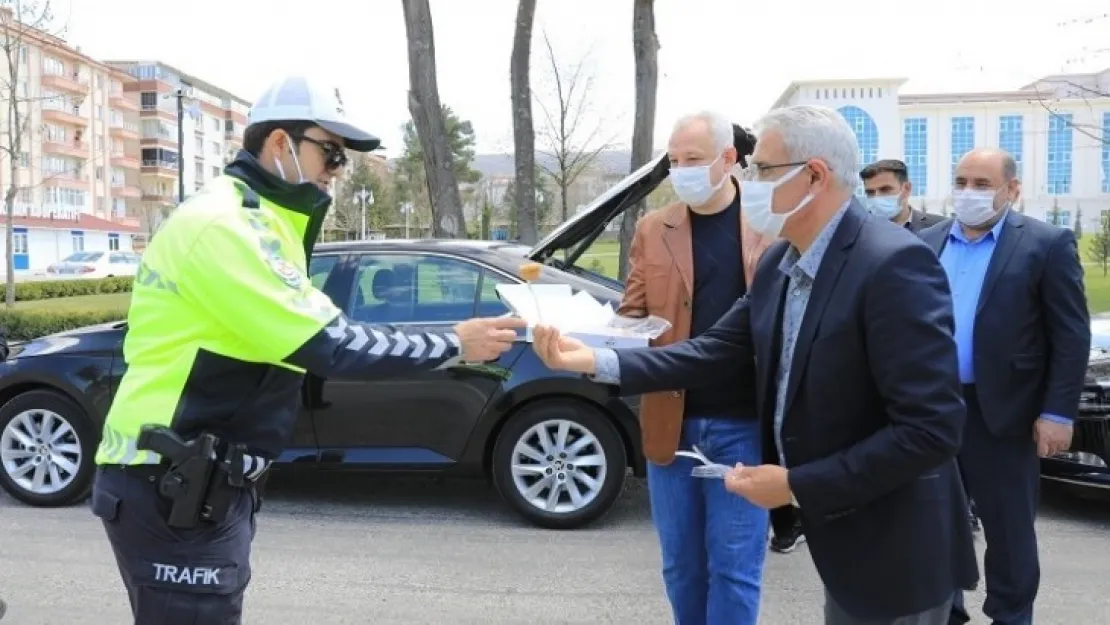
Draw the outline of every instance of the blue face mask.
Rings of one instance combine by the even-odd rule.
[[[699,166],[671,167],[669,177],[676,194],[681,201],[693,207],[700,207],[707,203],[716,191],[720,189],[729,176],[723,173],[721,179],[715,186],[711,180],[711,168],[721,159],[723,154],[708,165]]]
[[[899,195],[891,195],[889,196],[874,196],[867,199],[867,206],[870,212],[875,215],[887,219],[893,219],[901,213],[902,207]]]

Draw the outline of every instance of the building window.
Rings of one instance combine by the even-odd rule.
[[[220,176],[221,174],[221,168],[217,166],[213,166],[212,168],[211,166],[211,178],[216,178]]]
[[[155,110],[158,106],[158,93],[154,92],[143,92],[141,95],[141,108],[144,110]]]
[[[975,117],[965,116],[963,117],[952,117],[951,122],[951,136],[950,140],[951,164],[950,180],[955,178],[955,170],[960,159],[975,147]]]
[[[103,180],[104,170],[103,166],[99,165],[95,167],[95,179],[99,181]]]
[[[221,129],[222,124],[220,119],[213,117],[212,116],[211,121],[212,130],[218,133]]]
[[[64,63],[60,60],[52,57],[46,56],[48,57],[43,57],[42,68],[44,74],[60,76],[66,76]]]
[[[109,251],[118,251],[120,248],[119,235],[115,233],[109,233],[108,238],[108,247]]]
[[[877,126],[871,116],[859,107],[851,106],[845,106],[838,110],[852,129],[856,137],[858,145],[858,165],[862,167],[877,161],[879,142],[879,134]]]
[[[1101,153],[1102,179],[1101,189],[1103,193],[1110,193],[1110,112],[1104,112],[1102,122],[1102,149]]]
[[[195,141],[196,155],[201,156],[203,155],[204,147],[204,142],[203,137],[195,137]]]
[[[66,143],[67,135],[67,130],[65,127],[48,123],[43,126],[45,139],[49,142],[62,144]]]
[[[84,231],[71,231],[71,235],[73,251],[76,252],[84,251]]]
[[[1023,117],[1019,115],[1007,115],[999,117],[999,148],[1012,156],[1016,162],[1018,178],[1020,178],[1023,170],[1022,166],[1023,152]]]
[[[154,166],[172,169],[176,169],[178,159],[175,151],[162,148],[143,148],[141,152],[142,166]]]
[[[29,253],[28,234],[26,230],[15,230],[13,233],[13,254],[17,255],[21,254],[25,255]]]
[[[927,134],[928,124],[926,118],[908,118],[903,121],[903,136],[904,158],[912,188],[911,194],[916,197],[923,197],[927,195],[928,167],[928,155]]]
[[[103,107],[100,105],[96,105],[95,108],[95,119],[100,120],[103,118]]]
[[[1050,113],[1046,157],[1047,170],[1046,181],[1046,192],[1050,195],[1064,195],[1071,194],[1072,170],[1073,134],[1072,127],[1073,115],[1069,113],[1065,114]]]
[[[204,177],[204,167],[203,163],[199,162],[195,164],[195,178],[198,183],[202,182]]]
[[[210,151],[212,155],[218,156],[221,154],[220,143],[216,141],[210,142]]]
[[[25,151],[20,153],[20,167],[24,168],[28,168],[30,165],[30,153]]]

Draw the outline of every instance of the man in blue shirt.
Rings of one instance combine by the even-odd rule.
[[[945,220],[920,234],[938,253],[951,287],[960,378],[968,411],[959,460],[986,536],[985,572],[987,597],[982,610],[997,625],[1032,624],[1033,606],[1039,584],[1039,565],[1034,524],[1038,501],[1039,459],[1068,450],[1086,370],[1091,338],[1081,264],[1073,231],[1028,218],[1012,210],[1022,190],[1014,158],[998,149],[976,149],[958,162],[953,185],[954,220]],[[954,604],[952,624],[970,621],[960,596]]]

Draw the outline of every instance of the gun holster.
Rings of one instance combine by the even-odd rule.
[[[170,428],[159,425],[146,425],[141,428],[136,448],[156,452],[169,464],[169,468],[159,481],[159,494],[173,502],[167,523],[171,528],[192,529],[201,521],[219,523],[225,518],[236,489],[244,487],[243,445],[229,446],[223,460],[216,455],[220,441],[215,435],[204,433],[194,440],[186,441]]]

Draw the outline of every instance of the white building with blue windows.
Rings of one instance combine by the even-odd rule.
[[[906,162],[913,187],[913,205],[931,213],[950,214],[953,170],[961,155],[976,147],[997,147],[1010,152],[1017,161],[1022,182],[1024,211],[1028,215],[1074,227],[1077,216],[1087,232],[1097,227],[1103,211],[1110,211],[1110,69],[1094,73],[1049,76],[1013,91],[930,94],[899,94],[905,79],[853,79],[793,82],[779,98],[773,107],[801,104],[824,105],[838,110],[854,129],[859,143],[861,166],[882,158],[897,158]]]

